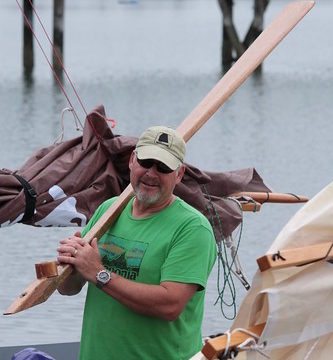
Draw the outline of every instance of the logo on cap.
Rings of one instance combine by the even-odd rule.
[[[163,144],[164,145],[168,147],[171,147],[171,142],[169,142],[169,134],[165,133],[161,133],[155,141],[157,143]]]

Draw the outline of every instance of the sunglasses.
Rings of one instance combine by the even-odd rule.
[[[156,167],[156,168],[159,173],[168,174],[174,171],[174,170],[171,169],[163,163],[152,159],[147,159],[141,160],[138,158],[137,157],[137,161],[141,167],[147,169],[151,168],[155,163]]]

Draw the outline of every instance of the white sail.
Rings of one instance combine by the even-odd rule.
[[[240,328],[246,328],[250,325],[267,323],[257,344],[265,344],[265,351],[272,359],[291,360],[304,359],[331,359],[333,351],[333,263],[324,260],[302,266],[268,270],[263,272],[257,271],[250,291],[243,302],[231,329]],[[333,242],[333,182],[301,208],[282,230],[270,248],[268,253],[322,243]],[[245,351],[236,358],[243,359],[263,359],[262,355],[254,351]]]

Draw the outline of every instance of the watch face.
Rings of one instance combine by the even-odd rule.
[[[97,279],[101,282],[105,284],[106,283],[110,280],[111,277],[109,272],[105,270],[101,270],[97,275]]]

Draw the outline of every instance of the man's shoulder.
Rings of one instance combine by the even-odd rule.
[[[208,228],[208,229],[212,229],[210,223],[206,217],[198,210],[180,198],[178,196],[176,200],[177,201],[178,209],[183,216],[204,226]]]
[[[104,208],[102,209],[106,208],[106,209],[110,207],[116,200],[119,197],[117,196],[110,198],[101,203],[99,207],[98,206],[98,210],[100,208]]]
[[[93,217],[94,218],[98,218],[102,216],[116,200],[119,197],[117,196],[108,199],[101,203],[95,211]]]

